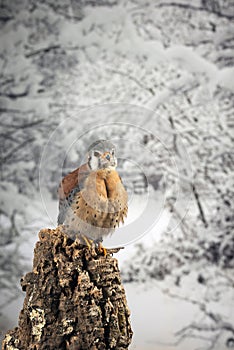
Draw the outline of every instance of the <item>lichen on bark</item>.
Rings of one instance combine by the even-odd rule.
[[[22,289],[26,292],[23,308],[19,316],[18,327],[8,332],[3,342],[2,350],[72,350],[127,349],[131,341],[132,333],[130,322],[130,313],[127,305],[125,293],[121,280],[117,261],[113,256],[113,250],[107,250],[107,255],[103,256],[94,248],[90,249],[82,244],[79,239],[72,240],[65,234],[63,225],[53,230],[45,229],[40,231],[39,238],[34,251],[33,271],[26,274],[21,280]]]

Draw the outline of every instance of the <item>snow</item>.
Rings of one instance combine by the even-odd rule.
[[[233,80],[234,74],[234,68],[224,68],[218,72],[216,79],[216,85],[219,85],[228,89],[234,92],[234,78]]]
[[[134,335],[133,337],[133,341],[130,347],[131,350],[163,350],[161,349],[170,350],[188,350],[188,344],[184,343],[177,346],[176,341],[175,332],[182,328],[192,321],[197,312],[197,308],[195,306],[183,301],[178,302],[178,301],[164,294],[157,285],[152,286],[148,289],[145,288],[136,284],[126,284],[125,286],[128,303],[131,313],[131,318]],[[196,343],[196,347],[200,344]],[[189,346],[192,346],[191,342]]]

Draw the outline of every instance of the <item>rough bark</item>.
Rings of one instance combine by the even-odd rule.
[[[34,252],[33,271],[26,274],[21,280],[22,289],[26,292],[23,308],[19,316],[18,327],[8,332],[3,342],[2,350],[57,350],[69,349],[70,350],[127,349],[131,341],[132,333],[129,318],[129,311],[126,301],[125,292],[121,280],[117,260],[112,257],[113,250],[108,250],[105,257],[94,248],[90,249],[82,244],[79,240],[73,241],[66,236],[62,226],[54,230],[46,229],[41,230],[39,234],[40,239],[37,243]]]

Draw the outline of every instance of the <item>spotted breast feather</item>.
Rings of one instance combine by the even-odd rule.
[[[128,196],[120,177],[117,171],[109,168],[105,169],[99,169],[95,171],[90,171],[87,166],[83,166],[82,170],[79,168],[64,178],[61,187],[61,201],[59,215],[59,223],[64,223],[70,235],[73,237],[77,235],[85,235],[86,237],[95,241],[100,241],[105,236],[113,232],[118,225],[122,222],[127,214],[128,206]]]

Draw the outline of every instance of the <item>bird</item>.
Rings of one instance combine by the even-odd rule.
[[[106,255],[106,250],[102,245],[103,238],[113,233],[120,223],[123,223],[128,211],[128,194],[120,176],[116,170],[117,164],[116,149],[110,140],[97,140],[87,149],[87,162],[65,176],[60,183],[58,191],[59,199],[59,204],[58,225],[64,225],[69,236],[74,240],[77,236],[83,239],[84,243],[91,247],[93,243],[97,247],[99,251]]]

